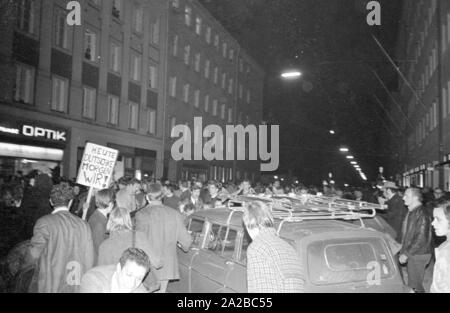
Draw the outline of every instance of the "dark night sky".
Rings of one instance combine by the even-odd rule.
[[[279,124],[281,129],[280,172],[290,169],[305,183],[319,183],[331,172],[335,173],[335,180],[339,183],[361,183],[359,176],[338,151],[339,145],[347,145],[370,180],[375,180],[379,166],[385,166],[388,161],[383,155],[389,155],[389,133],[385,131],[378,115],[387,118],[380,107],[372,99],[373,92],[384,102],[389,98],[369,69],[374,69],[391,90],[396,90],[398,81],[396,72],[373,40],[372,35],[376,36],[394,58],[402,0],[381,0],[382,26],[367,26],[366,19],[368,12],[366,8],[367,0],[203,0],[201,1],[259,63],[266,70],[267,78],[264,104],[265,118],[272,124]],[[300,69],[304,74],[301,81],[291,82],[282,81],[278,76],[284,68],[293,66]],[[333,137],[327,132],[332,128],[338,133]]]

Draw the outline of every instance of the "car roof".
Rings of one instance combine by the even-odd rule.
[[[332,220],[329,219],[325,220],[309,220],[298,222],[286,222],[282,227],[280,235],[284,238],[296,241],[304,237],[316,234],[323,234],[333,232],[333,233],[340,232],[354,232],[360,235],[371,233],[373,233],[373,230],[366,229],[354,224],[348,223],[338,220]],[[234,228],[243,228],[243,222],[242,220],[243,212],[239,211],[232,211],[228,209],[210,209],[196,212],[190,216],[194,218],[196,217],[206,219],[211,222],[221,224],[226,224],[231,212],[234,212],[232,213],[229,225]],[[281,219],[275,219],[275,228],[278,229]]]

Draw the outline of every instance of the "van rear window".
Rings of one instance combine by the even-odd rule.
[[[391,277],[395,274],[395,267],[389,255],[386,247],[380,239],[376,238],[366,238],[362,239],[350,239],[332,240],[315,242],[309,245],[307,251],[309,275],[312,283],[318,285],[324,285],[366,281]]]

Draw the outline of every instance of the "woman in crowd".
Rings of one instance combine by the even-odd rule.
[[[151,245],[147,239],[146,234],[134,230],[129,212],[127,209],[117,207],[111,211],[107,225],[107,230],[109,233],[109,238],[104,241],[100,244],[98,255],[98,266],[106,265],[117,264],[123,252],[127,249],[131,247],[142,249],[149,256],[152,267],[157,269],[162,267],[160,257],[155,255],[150,249]]]
[[[449,225],[450,219],[450,202],[446,202],[434,209],[433,215],[434,219],[432,225],[437,236],[442,237],[446,237],[447,240],[438,247],[435,252],[436,261],[434,266],[433,281],[430,292],[435,293],[450,293],[450,229]]]

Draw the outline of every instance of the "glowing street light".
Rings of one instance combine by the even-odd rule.
[[[333,130],[328,131],[330,132],[330,134],[334,135],[335,133],[335,131]]]
[[[283,72],[281,75],[282,78],[287,79],[294,79],[298,78],[302,76],[302,73],[298,71],[286,71],[288,72]]]
[[[345,158],[350,159],[351,159],[351,160],[355,158],[352,156],[348,156]]]
[[[349,152],[349,149],[344,147],[341,147],[340,150],[340,152]]]
[[[349,162],[353,165],[357,165],[357,162],[355,161]]]

